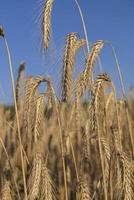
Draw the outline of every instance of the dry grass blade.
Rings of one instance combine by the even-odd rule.
[[[50,37],[51,21],[51,16],[52,8],[54,0],[46,0],[44,7],[43,16],[42,28],[43,32],[43,38],[44,48],[45,48],[47,49],[49,45]]]

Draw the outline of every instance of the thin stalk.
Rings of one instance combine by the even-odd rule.
[[[5,44],[7,52],[8,59],[10,72],[10,76],[12,84],[12,89],[14,101],[15,110],[17,123],[18,135],[20,146],[20,154],[21,158],[22,170],[23,177],[24,187],[25,199],[28,200],[27,193],[26,180],[25,175],[24,164],[24,160],[22,146],[21,135],[20,130],[20,126],[18,112],[17,104],[16,99],[15,86],[13,72],[11,57],[10,52],[6,38],[4,37]]]
[[[64,155],[63,144],[62,134],[61,127],[61,122],[59,116],[59,114],[58,109],[56,104],[57,116],[59,127],[59,132],[60,142],[61,148],[62,158],[62,162],[63,168],[64,178],[65,192],[65,196],[66,198],[64,199],[68,200],[68,197],[67,184],[66,172],[65,163]]]
[[[117,56],[115,49],[112,44],[112,43],[108,41],[109,42],[105,42],[108,43],[112,50],[113,55],[115,59],[117,69],[120,81],[122,93],[122,94],[125,99],[126,94],[125,96],[125,87],[123,77],[120,66]]]
[[[75,0],[75,2],[78,8],[80,15],[83,27],[85,37],[86,41],[87,49],[88,53],[90,53],[90,48],[88,39],[86,27],[83,15],[81,8],[77,0]]]
[[[100,129],[98,115],[96,119],[98,130],[97,129],[98,138],[98,142],[99,150],[101,165],[102,171],[103,181],[103,185],[104,195],[104,199],[107,200],[108,199],[107,196],[107,191],[106,180],[105,176],[104,163],[103,153],[102,148],[100,136],[99,131]]]
[[[76,173],[77,182],[79,182],[79,177],[77,165],[74,151],[73,145],[71,140],[70,133],[67,135],[69,136],[69,140],[71,149],[74,162],[75,171]]]
[[[104,135],[104,130],[102,122],[100,120],[100,115],[101,117],[100,113],[101,109],[100,111],[100,96],[98,95],[99,93],[99,91],[102,86],[103,85],[100,85],[97,90],[95,100],[95,111],[96,125],[97,129],[96,127],[98,139],[98,145],[100,158],[101,166],[103,181],[104,198],[104,200],[108,200],[107,189],[106,179],[105,172],[104,158],[103,154],[103,150],[101,140],[101,136],[103,132]],[[103,88],[103,92],[104,94],[104,90]]]
[[[118,133],[119,133],[119,137],[118,137],[118,144],[116,144],[117,145],[116,147],[117,148],[117,146],[118,146],[119,149],[118,150],[122,151],[122,131],[121,131],[120,120],[119,120],[119,112],[118,111],[117,101],[116,100],[117,98],[116,98],[116,90],[114,84],[113,83],[111,83],[111,87],[113,91],[113,94],[114,94],[114,102],[115,102],[116,116],[117,116]],[[119,146],[118,145],[119,144]],[[115,136],[114,137],[115,137]],[[115,139],[115,138],[114,139]]]
[[[81,8],[78,2],[78,0],[74,0],[76,4],[79,11],[79,12],[81,19],[84,33],[86,42],[87,49],[88,55],[90,52],[90,44],[89,43],[87,31],[85,22]],[[99,57],[97,59],[98,61],[100,73],[104,72],[103,71],[103,69],[101,61]]]
[[[134,159],[134,144],[133,135],[132,126],[130,113],[128,109],[128,107],[125,101],[124,100],[124,104],[127,118],[129,131],[130,135],[130,139],[132,148],[132,156]]]
[[[125,87],[123,79],[123,76],[121,71],[119,62],[117,56],[115,49],[112,44],[111,42],[107,42],[110,46],[112,50],[114,58],[115,58],[117,69],[119,76],[121,86],[123,98],[124,103],[125,107],[126,114],[127,118],[128,125],[130,137],[133,155],[134,157],[134,143],[133,139],[132,126],[130,122],[130,115],[128,109],[127,105],[126,107],[126,102],[125,98],[126,100]]]

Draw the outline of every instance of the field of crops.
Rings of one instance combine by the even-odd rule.
[[[100,73],[96,78],[94,75],[94,67],[97,62],[101,65],[100,57],[99,56],[106,42],[101,40],[97,41],[90,48],[87,37],[85,24],[82,13],[77,0],[75,0],[80,13],[85,35],[85,39],[79,37],[79,34],[71,32],[66,37],[66,41],[64,51],[62,76],[62,93],[61,97],[57,97],[51,77],[43,76],[24,76],[26,67],[24,62],[20,65],[16,85],[14,79],[11,59],[5,32],[3,27],[0,26],[0,40],[4,40],[8,58],[14,101],[14,106],[0,105],[0,190],[1,200],[86,200],[134,200],[134,103],[133,88],[130,89],[127,96],[125,90],[120,67],[114,47],[110,43],[117,68],[121,86],[121,90],[122,96],[117,98],[116,89],[111,77],[106,73]],[[49,43],[51,39],[51,13],[54,0],[46,0],[42,14],[42,30],[44,49],[49,48]],[[78,75],[75,81],[73,78],[73,73],[77,54],[80,48],[84,50],[85,60],[85,65],[82,71]],[[40,92],[39,88],[43,83],[46,89],[44,92]]]

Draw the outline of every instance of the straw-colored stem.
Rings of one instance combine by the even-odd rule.
[[[124,101],[126,113],[128,124],[129,131],[131,143],[132,149],[132,155],[134,159],[134,143],[133,136],[132,127],[130,114],[128,108],[128,106],[127,106],[125,101]]]
[[[81,8],[78,2],[78,0],[75,0],[75,2],[79,11],[79,12],[81,19],[84,33],[85,37],[86,43],[88,54],[90,53],[90,44],[89,43],[87,31],[85,22]],[[99,65],[99,69],[102,74],[103,70],[103,69],[101,61],[99,57],[97,59]]]
[[[86,27],[84,19],[81,8],[77,0],[75,0],[75,2],[78,8],[82,22],[84,33],[86,41],[87,49],[87,50],[89,54],[90,50],[88,38]]]
[[[102,170],[103,182],[104,195],[104,199],[107,200],[108,199],[107,196],[107,191],[106,180],[105,176],[104,163],[103,153],[102,148],[100,136],[99,129],[100,131],[99,120],[97,115],[96,121],[98,129],[97,133],[98,135],[98,142],[99,150],[101,165]]]
[[[115,49],[112,44],[111,42],[107,42],[110,46],[112,50],[113,55],[115,59],[117,69],[120,81],[122,92],[123,97],[125,98],[126,94],[125,96],[125,87],[123,77],[120,66],[117,56]]]
[[[16,99],[15,86],[13,72],[12,68],[12,64],[10,52],[6,38],[4,37],[5,44],[7,52],[8,59],[10,71],[10,76],[12,84],[12,89],[14,101],[15,110],[17,123],[18,135],[20,146],[20,153],[21,159],[22,169],[23,177],[24,187],[25,199],[28,200],[27,193],[26,180],[25,176],[24,163],[23,153],[22,148],[21,135],[20,130],[20,126],[18,112]]]
[[[113,83],[111,83],[112,91],[113,89],[114,98],[116,113],[117,118],[118,132],[119,133],[118,137],[119,135],[118,140],[119,146],[118,147],[119,149],[118,150],[122,151],[122,135],[121,128],[120,124],[119,115],[117,104],[116,99],[116,91],[115,87]]]
[[[59,132],[60,142],[61,148],[62,158],[62,162],[63,168],[64,178],[65,192],[65,199],[68,200],[68,197],[67,184],[66,172],[65,163],[64,155],[63,144],[62,134],[61,127],[61,122],[59,116],[59,114],[57,106],[56,107],[57,112],[57,116],[59,127]]]
[[[78,169],[75,156],[73,145],[71,140],[70,133],[69,134],[69,140],[72,153],[74,164],[76,174],[77,182],[79,182],[79,178]]]
[[[125,91],[125,87],[122,74],[120,67],[120,66],[116,53],[115,49],[111,43],[109,41],[108,43],[110,46],[112,50],[114,58],[115,58],[117,69],[119,76],[121,86],[123,98],[125,106],[125,109],[127,117],[128,125],[130,136],[131,143],[132,147],[133,155],[134,157],[134,144],[133,137],[132,128],[131,126],[129,113],[128,108],[127,108],[125,100],[126,96]]]

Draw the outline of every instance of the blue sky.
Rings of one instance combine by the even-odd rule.
[[[52,16],[52,38],[50,48],[48,52],[42,53],[40,48],[41,32],[39,24],[37,20],[40,13],[41,5],[42,0],[1,0],[0,7],[0,22],[4,27],[11,52],[15,77],[17,76],[18,67],[21,61],[26,61],[27,65],[26,74],[39,75],[39,74],[50,75],[55,83],[55,87],[59,87],[61,73],[62,61],[65,37],[68,32],[78,32],[82,38],[83,36],[83,32],[79,14],[76,6],[74,0],[55,0]],[[101,39],[111,41],[116,49],[116,50],[123,74],[127,91],[130,86],[134,85],[134,0],[79,0],[83,12],[87,27],[89,42],[93,43],[97,40]],[[4,92],[5,102],[12,102],[11,85],[7,60],[3,41],[1,38],[0,43],[0,101],[2,101]],[[112,56],[110,48],[107,45],[103,50],[101,56],[104,71],[110,73],[119,91],[119,83],[115,67],[115,63]],[[78,66],[76,66],[77,73],[81,68],[85,60],[79,56],[77,59]]]

